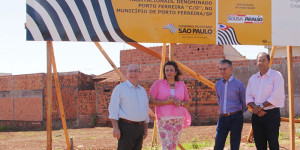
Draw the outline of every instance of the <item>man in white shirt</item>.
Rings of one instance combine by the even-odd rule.
[[[113,129],[113,136],[118,139],[118,150],[138,150],[142,149],[143,139],[147,137],[147,133],[149,118],[149,112],[148,110],[149,106],[149,102],[148,98],[147,93],[143,87],[138,84],[140,73],[140,68],[134,64],[130,64],[127,69],[127,81],[120,84],[116,86],[112,93],[111,100],[109,106],[109,117],[112,123]]]
[[[270,150],[279,150],[279,144],[278,140],[280,123],[280,109],[278,108],[284,107],[285,94],[284,89],[284,80],[280,72],[273,70],[269,67],[269,62],[270,58],[267,53],[260,53],[257,57],[257,65],[259,69],[259,72],[251,76],[248,82],[246,93],[246,101],[247,105],[253,109],[252,120],[252,124],[255,143],[257,150],[266,150],[268,141]]]

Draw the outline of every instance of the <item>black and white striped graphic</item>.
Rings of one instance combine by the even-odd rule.
[[[233,28],[223,24],[219,24],[218,27],[218,33],[217,37],[218,35],[217,44],[220,45],[240,45],[240,44],[237,39],[235,32]]]
[[[32,41],[83,41],[118,42],[133,42],[135,41],[123,34],[117,22],[111,0],[26,0],[26,20],[27,40]]]

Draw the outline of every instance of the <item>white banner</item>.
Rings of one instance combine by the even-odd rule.
[[[272,0],[272,45],[285,46],[300,46],[300,0]]]

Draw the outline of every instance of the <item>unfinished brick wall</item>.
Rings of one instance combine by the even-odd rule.
[[[174,59],[185,65],[193,70],[199,74],[207,78],[220,78],[219,72],[217,67],[219,61],[224,58],[223,46],[213,45],[189,44],[178,44],[174,46],[174,52],[175,54]],[[121,51],[120,58],[120,69],[123,74],[126,75],[126,70],[128,65],[133,63],[141,66],[142,73],[141,78],[142,81],[153,81],[159,78],[160,64],[161,60],[156,58],[139,50],[133,49],[131,50],[125,50]],[[151,47],[149,48],[161,54],[162,47]],[[189,79],[193,79],[192,77],[184,73],[184,74],[181,78],[182,80]],[[166,55],[168,57],[168,50]],[[168,49],[168,45],[167,48]]]
[[[108,107],[110,100],[111,95],[113,90],[115,87],[115,86],[119,84],[119,82],[95,82],[96,106],[96,112],[98,116],[97,117],[97,124],[103,126],[111,124],[108,118],[109,113],[108,112]]]
[[[174,46],[174,59],[185,65],[204,77],[216,82],[218,78],[222,78],[221,77],[218,70],[218,62],[224,58],[223,46],[213,45],[189,44],[178,44]],[[217,117],[218,110],[217,99],[216,101],[215,91],[200,82],[195,80],[194,78],[184,72],[182,77],[181,75],[181,80],[185,80],[192,101],[191,105],[188,109],[192,116],[193,124],[204,124],[216,121]],[[161,60],[158,59],[141,51],[134,49],[128,50],[121,51],[120,60],[120,69],[123,74],[126,75],[126,70],[128,65],[133,63],[140,65],[142,72],[140,79],[143,81],[143,85],[148,92],[153,82],[159,78],[160,66]],[[151,49],[161,54],[162,47],[151,47]],[[168,45],[167,48],[167,52],[166,56],[168,56]],[[151,84],[144,84],[149,83]]]
[[[64,105],[65,119],[66,117],[68,127],[73,128],[84,127],[88,127],[90,122],[90,116],[87,116],[92,113],[95,106],[94,90],[94,84],[92,80],[93,76],[86,75],[82,73],[78,72],[72,72],[70,73],[58,73],[59,77],[60,87],[62,95],[63,107]],[[53,123],[54,128],[62,128],[61,122],[60,111],[59,107],[58,102],[54,81],[53,82],[53,95],[52,93],[53,99],[53,116],[52,114],[54,125]],[[46,88],[44,90],[45,100],[44,106],[45,108],[44,117],[46,121],[47,103]],[[45,82],[45,88],[46,84]]]
[[[216,121],[217,117],[218,107],[216,104],[216,100],[215,93],[213,90],[202,83],[194,80],[185,81],[187,87],[190,95],[191,103],[190,107],[188,109],[192,117],[192,124],[196,125],[203,124],[211,123]],[[110,100],[111,94],[116,85],[120,83],[117,82],[95,82],[96,89],[95,90],[96,94],[97,108],[98,120],[98,124],[103,126],[111,124],[108,118],[108,107]],[[152,85],[155,82],[144,81],[139,84],[144,87],[148,94]],[[153,111],[154,111],[154,107],[151,107]],[[212,81],[215,82],[215,80]]]
[[[78,96],[78,101],[79,105],[78,107],[79,113],[80,127],[88,127],[90,126],[93,119],[93,116],[96,115],[96,97],[95,90],[85,90],[83,91],[79,91]]]
[[[0,81],[0,121],[0,125],[5,124],[12,125],[19,124],[22,125],[22,122],[31,122],[30,124],[37,122],[41,122],[43,119],[43,106],[42,108],[43,100],[43,74],[30,74],[26,75],[6,76],[1,76]],[[19,123],[16,121],[20,121]]]
[[[5,76],[0,76],[0,125],[8,125],[18,127],[40,127],[45,126],[47,110],[47,98],[46,89],[47,85],[46,80],[46,74],[40,73],[42,74],[15,75]],[[63,101],[65,116],[69,127],[81,127],[81,115],[91,114],[95,114],[92,109],[95,108],[95,95],[93,90],[94,88],[93,76],[86,75],[79,72],[73,72],[69,73],[59,73],[59,77],[62,100]],[[53,99],[53,128],[61,128],[60,113],[54,80],[53,81],[52,95]]]

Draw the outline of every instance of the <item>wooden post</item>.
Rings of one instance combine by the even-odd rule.
[[[160,72],[160,78],[158,79],[163,79],[163,75],[164,77],[163,72],[163,68],[165,63],[166,49],[166,43],[163,44],[162,53],[161,61]]]
[[[175,60],[172,61],[176,62],[179,68],[179,69],[183,71],[200,81],[205,84],[209,87],[215,90],[215,84],[202,76],[198,74],[194,71],[186,66]],[[128,42],[126,43],[150,55],[159,59],[161,59],[161,54],[158,53],[146,47],[135,42]],[[170,59],[166,57],[166,61]]]
[[[284,122],[289,122],[290,119],[285,117],[281,117],[281,121]],[[294,123],[300,123],[300,119],[294,119]]]
[[[185,150],[185,148],[179,143],[178,142],[178,146],[181,150]]]
[[[56,65],[54,53],[53,49],[52,47],[51,54],[52,57],[51,57],[53,69],[54,75],[55,84],[57,96],[60,110],[61,118],[62,123],[64,131],[66,143],[67,145],[67,149],[70,150],[70,145],[69,138],[68,134],[66,121],[65,118],[64,108],[63,106],[61,93],[59,79],[58,80],[58,75]]]
[[[155,146],[155,150],[157,147],[157,125],[156,120],[154,120],[153,131],[152,140],[152,144],[151,148],[152,150]]]
[[[294,87],[293,72],[293,68],[292,51],[292,46],[287,46],[287,51],[288,69],[288,88],[289,106],[289,117],[290,137],[290,150],[295,150],[295,130],[294,121],[295,123],[294,116],[295,118],[294,109]]]
[[[247,140],[249,142],[253,142],[253,130],[252,125],[250,131],[251,132],[249,132]]]
[[[176,44],[174,43],[170,43],[169,46],[169,60],[172,61],[174,60],[174,48]]]
[[[47,96],[46,94],[47,100],[47,150],[52,150],[52,78],[51,61],[51,52],[53,48],[53,46],[52,41],[47,41]]]
[[[270,56],[270,60],[269,67],[273,66],[272,65],[273,60],[276,48],[276,46],[273,46],[271,52]]]
[[[70,140],[70,149],[73,150],[74,150],[73,139],[73,137],[71,137]]]
[[[160,75],[159,79],[163,79],[164,75],[163,74],[163,68],[165,63],[166,49],[166,43],[164,43],[163,46],[162,51],[161,62],[160,71]],[[157,123],[155,119],[154,121],[153,131],[152,142],[152,148],[155,147],[157,147]]]
[[[120,77],[122,82],[125,82],[127,79],[125,77],[120,71],[109,57],[101,46],[98,42],[94,42],[95,44],[103,55],[114,69],[116,72]]]

